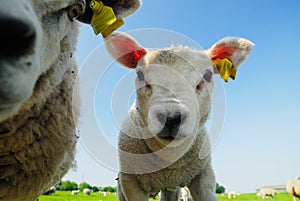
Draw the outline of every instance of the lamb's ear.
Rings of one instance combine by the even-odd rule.
[[[215,72],[219,73],[222,78],[223,79],[227,82],[229,78],[235,79],[236,72],[238,67],[247,57],[250,53],[254,44],[250,41],[246,39],[242,38],[228,37],[221,40],[212,46],[208,51],[209,54],[216,68],[217,68]]]
[[[145,49],[140,46],[137,41],[130,36],[124,33],[121,33],[117,32],[112,34],[105,39],[105,44],[108,51],[111,55],[112,57],[125,66],[129,68],[136,68],[137,65],[140,59],[147,53]]]

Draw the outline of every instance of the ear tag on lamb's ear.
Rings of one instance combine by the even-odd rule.
[[[124,24],[124,21],[121,19],[117,19],[114,13],[112,8],[108,6],[105,6],[101,1],[95,0],[90,1],[90,6],[93,11],[93,16],[91,22],[91,24],[96,35],[98,35],[100,32],[105,39],[108,35],[109,35],[114,31]]]
[[[140,59],[145,55],[146,55],[147,51],[143,48],[141,48],[137,50],[134,50],[130,52],[125,55],[124,54],[122,59],[123,59],[122,63],[126,66],[130,68],[136,68],[137,65]]]
[[[236,75],[236,71],[237,71],[234,67],[231,61],[226,58],[222,59],[217,59],[213,60],[213,64],[217,67],[219,73],[222,79],[226,82],[228,82],[230,76],[234,81]]]

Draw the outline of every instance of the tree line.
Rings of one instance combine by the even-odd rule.
[[[83,191],[83,189],[87,188],[92,190],[95,192],[102,191],[109,192],[113,193],[117,191],[117,187],[106,186],[104,187],[91,186],[91,185],[85,182],[78,184],[76,182],[67,180],[68,181],[63,181],[58,184],[55,186],[57,190],[67,191],[78,190]],[[216,186],[216,192],[217,194],[221,194],[225,192],[225,187],[217,183]]]
[[[66,181],[62,181],[55,186],[57,190],[67,191],[78,190],[83,191],[83,189],[87,188],[93,190],[94,192],[103,191],[108,192],[112,192],[110,193],[116,192],[117,188],[117,187],[106,186],[104,187],[93,186],[87,183],[88,182],[83,182],[79,184],[73,181],[68,180]]]

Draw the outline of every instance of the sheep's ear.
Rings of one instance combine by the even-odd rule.
[[[136,68],[137,65],[140,59],[147,53],[145,49],[140,46],[135,39],[124,33],[118,33],[118,32],[112,34],[105,39],[105,44],[108,51],[111,55],[112,57],[125,66],[129,68]]]
[[[221,40],[212,46],[208,51],[209,55],[211,58],[215,66],[215,72],[220,74],[221,77],[227,82],[229,78],[235,79],[236,72],[238,67],[247,57],[250,53],[254,44],[250,41],[246,39],[242,38],[228,37]]]
[[[141,0],[117,0],[113,1],[109,0],[102,0],[103,4],[107,6],[112,7],[113,10],[116,15],[117,18],[123,18],[128,16],[132,14],[137,11],[137,9],[142,5]],[[93,0],[85,0],[86,4],[86,5],[84,13],[80,15],[77,19],[77,20],[82,22],[84,23],[91,24],[91,21],[93,16],[93,12],[91,8],[90,7],[90,2]]]

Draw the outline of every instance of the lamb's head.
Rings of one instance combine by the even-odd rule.
[[[137,97],[136,106],[139,112],[144,125],[149,129],[148,136],[142,136],[148,138],[153,138],[165,145],[176,142],[180,142],[191,137],[194,138],[197,130],[203,127],[206,121],[210,111],[212,90],[214,85],[213,74],[218,73],[213,64],[213,60],[226,58],[232,62],[235,68],[245,59],[250,52],[252,47],[252,43],[246,39],[236,38],[227,38],[223,39],[217,43],[209,50],[197,50],[187,47],[180,46],[154,50],[146,50],[139,45],[134,39],[125,34],[119,33],[115,33],[108,38],[106,42],[107,48],[111,55],[124,65],[128,67],[136,69],[136,87]]]
[[[0,37],[1,44],[0,51],[0,121],[10,117],[32,94],[40,75],[48,71],[53,64],[58,62],[58,58],[61,52],[69,52],[69,58],[59,58],[62,60],[71,59],[76,46],[77,28],[78,23],[74,19],[78,17],[78,19],[89,23],[91,16],[87,16],[85,12],[90,13],[92,12],[89,6],[85,6],[91,1],[79,0],[11,0],[1,2],[0,11],[0,24],[1,28]],[[140,0],[119,0],[109,1],[103,1],[113,7],[118,16],[124,17],[130,14],[138,8],[140,4]]]

